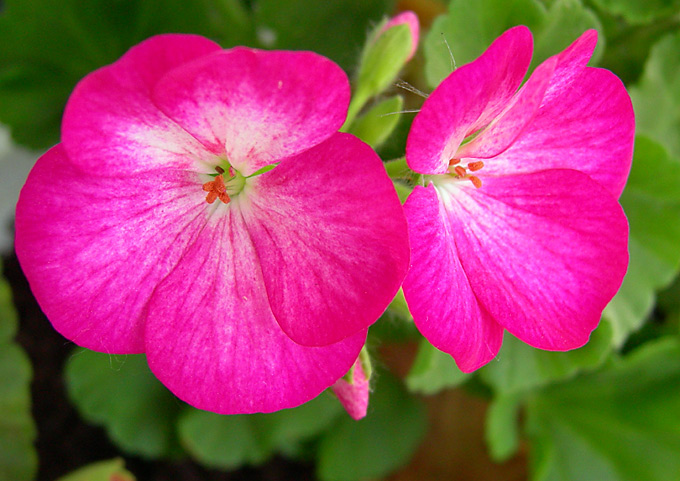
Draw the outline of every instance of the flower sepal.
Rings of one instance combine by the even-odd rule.
[[[387,21],[379,24],[370,35],[361,57],[353,96],[349,108],[347,119],[344,125],[345,129],[352,125],[353,120],[369,99],[385,91],[394,81],[401,70],[411,58],[416,50],[419,38],[419,26],[417,16],[412,12],[405,12]]]

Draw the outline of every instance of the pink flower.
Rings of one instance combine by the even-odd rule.
[[[408,265],[409,252],[405,219],[395,191],[376,153],[355,137],[337,132],[346,115],[350,86],[344,72],[328,59],[309,52],[269,52],[240,48],[225,50],[207,39],[190,35],[162,35],[139,44],[113,64],[91,73],[78,84],[65,109],[61,142],[39,160],[20,195],[16,219],[16,251],[36,297],[57,331],[81,346],[108,353],[146,353],[151,370],[174,394],[196,407],[221,413],[265,412],[295,406],[316,396],[350,369],[364,344],[367,327],[378,318],[399,288]]]
[[[542,63],[518,92],[531,60],[532,38],[527,27],[515,27],[499,37],[479,59],[454,71],[428,98],[413,123],[406,148],[407,162],[414,171],[426,174],[427,187],[416,187],[405,204],[412,250],[412,266],[402,288],[418,329],[436,347],[452,355],[461,369],[467,372],[477,369],[499,353],[504,329],[534,347],[549,350],[568,350],[584,345],[599,321],[603,308],[618,290],[627,267],[628,223],[617,200],[627,179],[632,157],[634,118],[630,100],[620,80],[609,71],[586,67],[597,40],[596,31],[587,31],[566,50]]]

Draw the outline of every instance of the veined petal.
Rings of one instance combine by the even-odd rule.
[[[379,158],[370,147],[349,134],[336,134],[325,142],[297,156],[283,161],[271,171],[252,179],[252,192],[248,193],[249,208],[242,211],[259,258],[272,311],[284,331],[294,340],[303,345],[320,346],[334,343],[364,329],[377,320],[397,292],[408,268],[409,250],[406,222],[394,188]]]
[[[198,408],[224,414],[267,412],[296,406],[311,399],[330,386],[350,369],[365,342],[366,330],[339,343],[320,348],[303,347],[289,339],[279,327],[270,310],[263,283],[259,260],[242,213],[241,196],[225,207],[222,217],[212,217],[209,224],[186,252],[177,266],[157,288],[150,303],[146,328],[146,351],[150,368],[161,381],[180,398]]]
[[[558,54],[546,60],[548,62],[553,60],[557,60],[554,76],[546,93],[545,100],[546,103],[558,99],[564,90],[569,88],[570,83],[577,79],[586,67],[596,47],[598,35],[597,30],[591,29],[585,32],[568,47]]]
[[[631,167],[635,129],[634,115],[630,98],[621,81],[612,73],[606,70],[584,67],[592,52],[596,38],[595,31],[588,31],[567,49],[553,59],[559,60],[543,101],[536,115],[510,147],[485,165],[484,175],[513,174],[559,168],[575,169],[586,173],[606,187],[618,198],[623,190]]]
[[[163,111],[213,150],[221,150],[235,168],[248,175],[267,165],[300,152],[323,141],[337,131],[344,121],[349,101],[349,82],[344,72],[332,61],[311,52],[263,51],[244,48],[235,48],[195,61],[171,72],[159,82],[154,91],[154,101]]]
[[[411,194],[404,206],[408,224],[412,252],[411,267],[403,285],[404,294],[415,323],[422,334],[437,348],[452,355],[460,369],[465,372],[471,372],[485,364],[497,354],[502,342],[503,330],[479,303],[470,285],[470,281],[461,265],[460,258],[475,254],[458,249],[452,223],[459,222],[445,210],[433,184],[425,188],[417,186]]]
[[[440,174],[446,172],[449,161],[456,153],[462,140],[488,124],[505,109],[521,84],[530,63],[533,47],[531,34],[526,27],[520,26],[509,30],[502,35],[476,60],[455,70],[432,92],[415,118],[407,140],[406,157],[409,165],[414,171],[427,174]]]
[[[19,198],[16,214],[16,252],[33,292],[43,311],[59,332],[79,345],[102,352],[119,353],[138,353],[143,351],[143,321],[147,302],[158,281],[171,269],[181,256],[183,250],[200,228],[206,204],[203,193],[196,186],[195,174],[166,170],[116,177],[99,177],[97,173],[82,170],[71,164],[60,143],[40,158],[29,176]]]
[[[556,60],[545,62],[538,67],[517,94],[508,105],[508,107],[474,138],[469,142],[461,146],[455,154],[456,158],[490,158],[497,155],[509,147],[527,125],[532,121],[538,110],[554,72]]]
[[[98,168],[102,175],[137,172],[165,166],[179,168],[192,167],[199,158],[213,155],[199,142],[161,112],[151,101],[151,90],[160,77],[176,67],[220,49],[218,45],[204,38],[193,35],[160,35],[149,39],[132,48],[116,62],[89,74],[77,85],[66,106],[62,127],[62,141],[70,161],[86,169]]]
[[[461,262],[476,297],[493,318],[515,336],[534,347],[550,350],[566,350],[583,346],[598,323],[603,309],[619,288],[627,267],[628,259],[627,245],[628,225],[623,210],[610,192],[586,175],[576,170],[556,170],[502,177],[486,178],[482,188],[476,189],[463,182],[442,183],[437,188],[448,192],[446,209],[449,213],[452,232],[461,255]]]

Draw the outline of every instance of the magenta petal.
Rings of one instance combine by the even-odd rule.
[[[409,250],[406,223],[402,209],[392,183],[386,174],[380,159],[370,147],[349,134],[336,134],[325,142],[295,157],[283,161],[271,171],[253,179],[248,208],[244,212],[250,235],[258,253],[272,310],[283,330],[293,339],[303,345],[320,346],[334,343],[364,329],[377,320],[397,292],[408,268]]]
[[[521,26],[510,29],[493,42],[483,55],[471,63],[460,67],[451,74],[432,92],[415,118],[407,140],[406,157],[409,165],[414,171],[429,174],[440,174],[446,172],[449,161],[456,153],[460,144],[465,137],[485,126],[505,109],[522,82],[531,60],[532,50],[532,35],[526,27]]]
[[[87,168],[98,167],[103,176],[120,172],[136,172],[156,168],[163,165],[184,168],[191,165],[205,148],[185,131],[168,118],[154,106],[151,100],[151,91],[157,80],[171,69],[220,49],[218,45],[202,37],[191,35],[160,35],[147,40],[129,50],[121,59],[86,76],[76,87],[67,104],[62,125],[62,142],[71,162]]]
[[[524,130],[511,147],[486,164],[483,173],[487,175],[533,172],[545,169],[566,168],[582,171],[606,187],[618,198],[623,190],[631,166],[635,128],[635,123],[631,100],[622,83],[615,75],[606,70],[584,67],[594,47],[596,34],[592,31],[587,32],[557,57],[559,61],[543,102],[532,122]]]
[[[293,407],[311,399],[330,386],[350,369],[365,342],[366,331],[360,332],[342,342],[321,348],[303,347],[289,339],[279,327],[270,310],[263,283],[258,257],[239,206],[229,205],[221,217],[213,216],[177,266],[158,287],[149,305],[146,333],[146,350],[150,367],[159,379],[180,398],[198,408],[225,414],[267,412]]]
[[[555,59],[545,62],[534,71],[529,79],[500,115],[487,127],[483,130],[471,141],[461,146],[455,154],[456,158],[490,158],[497,155],[508,148],[535,116],[544,97],[545,92],[553,75],[556,63]]]
[[[518,338],[537,348],[552,350],[565,350],[579,347],[586,343],[592,330],[597,326],[603,309],[619,288],[627,267],[628,259],[627,245],[628,225],[622,209],[612,194],[585,174],[571,170],[550,170],[536,173],[485,179],[483,187],[476,189],[464,183],[441,184],[438,188],[448,194],[447,210],[451,221],[451,233],[459,250],[462,264],[476,297],[494,319]]]
[[[99,177],[96,172],[82,171],[69,162],[61,145],[57,145],[39,159],[21,193],[16,212],[16,252],[33,291],[42,309],[58,331],[77,344],[99,351],[117,353],[143,352],[143,322],[146,304],[157,283],[177,261],[199,225],[189,226],[179,219],[191,219],[204,210],[203,194],[185,172],[151,172],[123,177]]]
[[[349,83],[346,75],[334,62],[312,52],[262,51],[245,48],[234,48],[193,62],[173,71],[160,81],[154,91],[154,101],[163,111],[213,150],[225,154],[231,164],[246,175],[281,159],[298,153],[324,140],[337,131],[344,122],[349,101]]]
[[[417,327],[424,336],[437,348],[452,355],[461,371],[470,372],[484,365],[498,353],[502,342],[503,330],[478,302],[458,258],[468,253],[459,251],[451,224],[457,219],[450,219],[434,188],[431,184],[428,188],[416,187],[404,206],[408,223],[412,253],[412,265],[403,285],[404,294]]]

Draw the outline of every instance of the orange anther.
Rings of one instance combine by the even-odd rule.
[[[211,204],[218,198],[225,204],[230,201],[230,197],[226,192],[226,188],[223,177],[221,175],[217,175],[213,181],[209,181],[203,184],[203,190],[207,192],[206,201],[207,203]]]
[[[455,165],[459,163],[460,163],[460,159],[452,158],[454,159],[450,159],[449,164],[451,166]]]
[[[454,169],[455,173],[460,177],[465,177],[467,174],[466,170],[464,167],[460,166],[456,166]]]
[[[469,176],[469,179],[473,184],[476,188],[480,188],[482,186],[482,182],[478,177],[474,176]]]
[[[468,163],[468,169],[473,172],[481,169],[484,167],[484,163],[481,161],[474,161],[476,162],[472,162]]]

